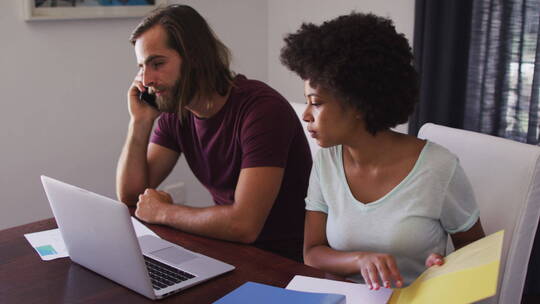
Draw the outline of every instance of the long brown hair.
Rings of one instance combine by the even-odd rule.
[[[231,55],[229,50],[218,38],[202,16],[190,6],[184,5],[172,5],[162,8],[157,8],[144,18],[130,35],[130,42],[134,45],[137,39],[145,32],[155,25],[162,25],[168,36],[167,46],[178,52],[182,59],[180,75],[179,92],[180,97],[177,106],[177,111],[183,119],[186,114],[185,106],[194,99],[209,99],[215,92],[224,97],[232,84],[233,74],[229,67]]]

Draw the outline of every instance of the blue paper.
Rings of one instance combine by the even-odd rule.
[[[247,303],[268,304],[272,303],[287,304],[309,303],[318,304],[345,304],[345,296],[336,294],[320,293],[303,292],[291,290],[253,282],[247,282],[222,298],[215,302],[215,304],[242,304]]]

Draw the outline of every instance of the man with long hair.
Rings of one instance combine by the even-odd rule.
[[[123,203],[137,206],[135,215],[146,222],[168,225],[186,232],[225,240],[247,243],[301,261],[304,213],[304,201],[312,162],[309,147],[300,123],[290,104],[277,92],[262,82],[248,79],[242,75],[235,75],[229,68],[230,54],[227,48],[215,35],[204,19],[193,8],[183,5],[174,5],[152,11],[135,29],[130,39],[134,46],[139,70],[128,92],[128,103],[130,118],[127,139],[118,163],[117,178],[117,195]],[[173,204],[170,194],[156,189],[172,170],[181,154],[185,156],[187,162],[195,175],[213,196],[215,206],[196,208]],[[142,92],[154,95],[157,109],[146,104],[139,97]],[[156,128],[152,131],[153,123],[159,117]]]

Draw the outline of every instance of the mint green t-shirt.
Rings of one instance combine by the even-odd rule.
[[[342,146],[336,146],[319,150],[314,160],[306,202],[306,210],[319,211],[327,214],[326,234],[330,247],[342,251],[360,251],[392,254],[406,285],[412,283],[425,269],[425,261],[430,253],[446,254],[447,235],[469,230],[479,218],[479,211],[472,188],[456,156],[442,146],[428,141],[422,150],[418,159],[410,173],[394,188],[379,200],[365,204],[356,200],[349,188],[343,167]],[[359,272],[349,279],[359,282],[364,282]]]

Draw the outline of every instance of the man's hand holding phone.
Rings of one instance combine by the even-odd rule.
[[[149,121],[153,122],[160,114],[157,108],[157,104],[155,102],[155,95],[150,94],[149,89],[143,85],[141,79],[141,75],[142,74],[138,73],[133,82],[128,92],[128,104],[129,112],[133,121]],[[153,101],[153,105],[149,104]],[[141,99],[143,96],[145,100]]]
[[[156,98],[155,94],[152,94],[148,92],[148,90],[145,92],[141,92],[139,96],[141,100],[145,102],[149,105],[158,110],[158,106],[156,102]]]

